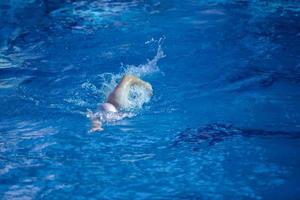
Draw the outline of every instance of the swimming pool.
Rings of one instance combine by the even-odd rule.
[[[0,198],[5,199],[298,199],[300,195],[300,158],[300,3],[296,1],[271,1],[255,0],[231,1],[227,0],[209,1],[183,1],[175,0],[161,1],[87,0],[81,1],[35,0],[21,1],[0,1],[0,151]],[[137,74],[152,84],[154,91],[151,101],[143,106],[134,116],[106,125],[104,132],[90,133],[90,122],[86,115],[88,109],[95,110],[98,104],[104,101],[106,93],[125,72]]]

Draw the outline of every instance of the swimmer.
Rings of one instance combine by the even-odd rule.
[[[100,116],[95,115],[90,112],[89,111],[88,115],[91,119],[92,123],[92,127],[91,131],[101,131],[103,130],[102,125],[102,120],[108,121],[110,121],[105,119],[111,119],[118,120],[123,118],[125,116],[121,113],[119,113],[119,111],[130,107],[130,99],[129,101],[130,88],[135,85],[143,87],[147,91],[149,96],[152,96],[152,92],[153,92],[151,84],[140,79],[139,78],[132,75],[124,75],[120,82],[119,83],[110,94],[107,99],[106,102],[101,104],[100,107]]]

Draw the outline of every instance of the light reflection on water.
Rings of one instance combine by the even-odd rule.
[[[295,1],[284,2],[276,1],[175,1],[159,2],[119,1],[88,1],[66,2],[33,0],[34,1],[0,2],[0,115],[0,182],[0,195],[3,199],[78,198],[125,199],[194,199],[250,198],[255,199],[292,199],[299,196],[298,181],[300,176],[299,167],[300,96],[299,89],[300,74],[299,3]],[[86,116],[87,109],[95,110],[123,74],[128,71],[135,73],[153,84],[154,96],[133,118],[129,118],[106,125],[104,133],[89,134],[90,123]],[[231,124],[242,133],[236,134],[223,124]],[[253,129],[258,131],[249,137]],[[157,41],[163,37],[163,44]]]

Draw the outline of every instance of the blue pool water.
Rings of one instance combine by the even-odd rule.
[[[300,5],[299,1],[259,0],[197,0],[182,1],[178,0],[157,1],[93,0],[76,1],[42,0],[10,0],[0,1],[0,198],[5,199],[300,199]],[[151,101],[135,112],[135,116],[105,125],[104,132],[91,133],[87,110],[95,110],[122,75],[127,72],[134,73],[152,84],[154,91]]]

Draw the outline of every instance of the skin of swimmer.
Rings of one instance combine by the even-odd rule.
[[[101,103],[101,108],[100,109],[106,112],[118,112],[117,108],[112,104],[110,103],[103,103],[102,105]]]
[[[153,92],[151,84],[140,79],[139,78],[132,75],[125,75],[120,82],[109,96],[107,100],[108,101],[100,105],[100,111],[107,113],[117,113],[119,109],[126,109],[129,105],[130,107],[130,102],[128,98],[129,94],[130,87],[134,85],[139,85],[141,86],[148,91],[150,97],[152,96]],[[98,131],[102,131],[103,130],[102,126],[102,122],[91,114],[92,122],[92,127],[91,131],[93,132]]]

